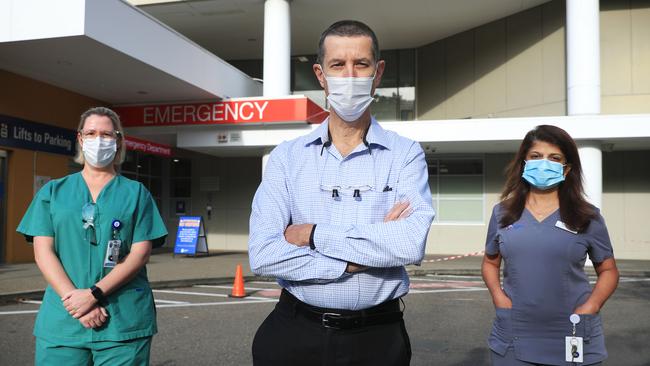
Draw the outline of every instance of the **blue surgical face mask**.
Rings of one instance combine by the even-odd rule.
[[[525,165],[522,177],[529,183],[536,188],[542,190],[547,190],[555,187],[565,180],[563,172],[564,165],[560,163],[547,160],[548,159],[539,159],[535,160],[529,160],[525,161]]]

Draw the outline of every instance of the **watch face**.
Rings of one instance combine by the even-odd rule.
[[[101,289],[95,286],[92,286],[91,288],[91,292],[94,297],[98,300],[99,300],[103,297],[103,293]]]

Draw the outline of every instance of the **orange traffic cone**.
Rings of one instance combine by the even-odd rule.
[[[244,282],[241,264],[238,264],[236,268],[236,272],[232,290],[231,295],[230,293],[229,297],[239,298],[247,297],[244,286]]]

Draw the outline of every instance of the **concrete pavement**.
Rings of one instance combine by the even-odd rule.
[[[190,257],[173,255],[172,248],[164,248],[155,249],[147,266],[149,279],[153,288],[175,287],[193,284],[203,284],[232,283],[234,276],[236,265],[241,263],[243,271],[246,281],[255,278],[250,269],[247,252],[211,251],[209,256]],[[39,296],[45,289],[46,283],[34,262],[26,264],[8,264],[0,265],[0,301],[11,301],[17,298]],[[412,275],[436,274],[453,275],[479,275],[482,256],[479,252],[472,256],[445,256],[433,255],[427,256],[421,266],[408,266],[407,270]],[[630,277],[650,277],[650,261],[632,260],[618,260],[617,262],[621,276]],[[588,268],[588,274],[594,274],[593,268]]]

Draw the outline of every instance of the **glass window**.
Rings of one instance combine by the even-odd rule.
[[[327,109],[327,104],[325,94],[318,81],[312,69],[313,65],[316,61],[316,55],[309,55],[307,56],[300,56],[292,58],[291,65],[292,69],[291,78],[292,94],[300,95],[304,95],[324,109]]]
[[[150,191],[153,197],[161,197],[162,191],[162,179],[159,177],[151,177],[149,188]]]
[[[322,90],[315,74],[314,75],[313,66],[316,62],[316,55],[311,55],[309,56],[301,56],[293,57],[291,61],[291,69],[292,67],[291,80],[292,90],[295,91]]]
[[[172,197],[191,197],[191,179],[187,178],[172,178],[171,183],[170,192]]]
[[[138,165],[137,163],[138,173],[140,175],[150,175],[151,171],[150,168],[150,164],[153,156],[149,155],[139,154]]]
[[[484,223],[484,183],[483,168],[484,164],[482,158],[435,158],[427,155],[427,161],[429,172],[429,181],[434,207],[436,214],[435,222],[442,223]]]
[[[189,159],[185,159],[181,158],[182,159],[173,159],[171,165],[170,174],[172,178],[177,177],[191,177],[191,162]]]
[[[441,200],[438,209],[441,219],[437,222],[454,222],[463,223],[470,222],[468,223],[483,222],[483,200]]]
[[[262,60],[231,60],[227,62],[229,63],[252,78],[263,79],[263,64]]]
[[[399,61],[398,66],[399,72],[398,85],[400,89],[404,87],[415,87],[415,49],[403,49],[399,51]]]
[[[133,172],[133,173],[137,172],[137,153],[133,151],[127,151],[126,154],[124,162],[121,165],[121,170],[123,173],[126,172]]]
[[[176,158],[171,160],[170,161],[170,203],[170,209],[169,213],[171,217],[191,212],[190,205],[191,205],[192,187],[192,181],[191,160],[184,158]]]
[[[381,84],[376,93],[376,102],[373,107],[373,113],[378,120],[414,120],[415,116],[415,49],[405,49],[403,50],[382,51],[382,58],[387,62]]]
[[[162,164],[170,160],[165,158],[141,153],[142,152],[127,151],[125,162],[121,165],[120,172],[124,177],[141,182],[150,192],[155,199],[162,199]]]

